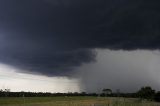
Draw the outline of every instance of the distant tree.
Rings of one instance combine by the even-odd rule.
[[[155,101],[160,102],[160,91],[159,91],[155,94],[154,99]]]
[[[154,90],[149,86],[145,86],[147,87],[143,87],[137,92],[138,98],[139,96],[142,100],[143,99],[153,100],[155,94],[155,90]]]
[[[116,95],[117,97],[121,96],[120,89],[116,89]]]
[[[0,92],[3,92],[2,88],[1,90],[0,88]]]
[[[81,96],[84,96],[88,93],[85,92],[81,92]]]
[[[102,91],[105,95],[106,96],[110,95],[111,93],[112,95],[112,90],[110,89],[103,89]]]
[[[10,92],[12,90],[8,89],[3,90],[6,92]]]
[[[8,96],[10,92],[10,89],[4,89],[5,97],[9,97]]]

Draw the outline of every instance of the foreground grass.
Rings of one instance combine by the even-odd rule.
[[[94,97],[26,97],[25,99],[23,98],[17,98],[13,97],[15,98],[0,98],[0,106],[160,106],[160,104],[153,102],[144,101],[142,102],[137,99],[132,99],[116,98],[112,98],[98,97],[100,98]]]

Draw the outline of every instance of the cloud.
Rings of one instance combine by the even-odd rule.
[[[20,68],[28,70],[31,72],[41,73],[47,75],[60,75],[58,76],[68,75],[72,72],[74,68],[79,66],[84,63],[88,63],[94,61],[96,54],[94,51],[95,48],[106,48],[114,50],[124,49],[122,50],[148,49],[151,50],[160,48],[159,37],[160,31],[160,20],[159,22],[160,17],[159,12],[160,12],[159,1],[154,0],[150,1],[143,0],[139,1],[131,0],[103,0],[99,1],[95,0],[77,0],[79,1],[71,0],[26,0],[1,0],[0,3],[0,40],[3,42],[0,42],[0,62]]]

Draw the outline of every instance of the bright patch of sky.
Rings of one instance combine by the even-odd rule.
[[[49,77],[41,75],[34,75],[23,73],[18,73],[16,68],[2,64],[0,64],[0,89],[12,89],[10,90],[14,92],[17,91],[24,91],[41,92],[80,92],[78,83],[79,84],[77,79],[72,79],[65,77]]]

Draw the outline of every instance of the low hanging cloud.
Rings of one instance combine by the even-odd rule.
[[[28,70],[29,72],[33,72],[54,76],[59,75],[57,76],[69,75],[75,67],[81,66],[81,64],[85,63],[89,63],[95,60],[96,52],[93,50],[96,48],[106,48],[114,50],[127,50],[146,49],[151,50],[160,48],[160,14],[160,6],[159,8],[160,1],[154,0],[150,1],[142,0],[136,1],[138,0],[102,0],[100,1],[94,0],[35,0],[0,0],[0,62],[3,63],[14,66],[21,69]]]

